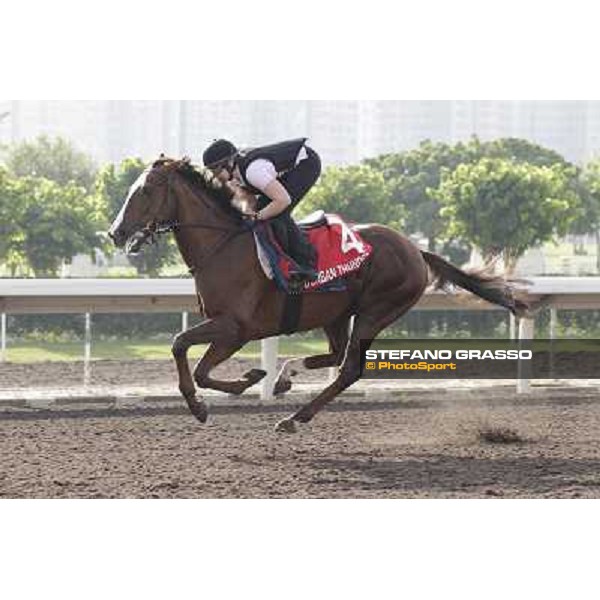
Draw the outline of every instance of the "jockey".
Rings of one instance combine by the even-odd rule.
[[[271,145],[239,150],[229,141],[222,139],[214,141],[203,153],[203,162],[222,183],[228,184],[234,189],[238,186],[259,197],[256,206],[257,210],[246,216],[256,220],[271,220],[273,230],[284,251],[298,264],[299,270],[291,274],[294,279],[311,280],[316,278],[315,264],[316,260],[315,251],[291,216],[291,212],[318,179],[321,171],[321,162],[317,153],[306,145],[307,138],[299,138]]]

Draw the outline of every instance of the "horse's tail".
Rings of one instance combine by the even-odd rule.
[[[507,279],[503,276],[490,274],[486,268],[475,270],[464,271],[456,267],[436,254],[425,251],[421,251],[424,259],[428,265],[433,275],[433,281],[435,289],[446,289],[452,285],[458,286],[494,304],[502,306],[509,310],[516,316],[524,316],[530,308],[527,302],[520,298],[516,289],[515,284],[523,281]]]

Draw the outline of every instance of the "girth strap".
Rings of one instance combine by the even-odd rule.
[[[296,332],[299,324],[303,301],[303,293],[297,294],[286,294],[285,297],[280,323],[280,330],[282,334],[291,334]]]

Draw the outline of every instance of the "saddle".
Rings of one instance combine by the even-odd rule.
[[[305,232],[311,229],[314,229],[323,226],[327,224],[327,217],[326,213],[322,210],[318,210],[305,217],[297,222],[298,226]]]
[[[359,234],[339,216],[335,214],[328,214],[320,210],[297,222],[317,252],[318,259],[316,269],[319,275],[315,281],[305,282],[299,291],[290,279],[290,272],[296,271],[298,267],[292,258],[285,254],[279,245],[268,221],[258,222],[253,230],[259,260],[265,274],[269,279],[273,280],[279,289],[289,294],[330,291],[343,291],[347,289],[344,277],[358,270],[371,254],[372,248]]]

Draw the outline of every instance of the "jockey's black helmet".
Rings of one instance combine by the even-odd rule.
[[[237,149],[235,145],[229,141],[224,139],[218,139],[207,147],[203,154],[203,162],[206,167],[211,168],[233,157],[237,154]]]

